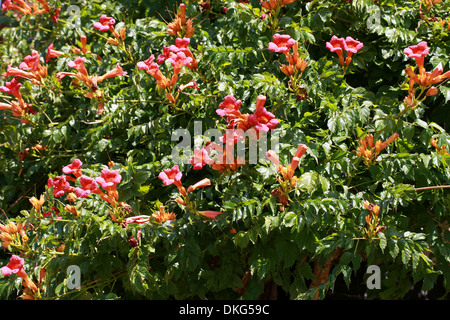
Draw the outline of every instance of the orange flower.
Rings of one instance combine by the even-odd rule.
[[[199,214],[210,219],[214,219],[219,215],[223,213],[221,212],[215,211],[211,211],[207,210],[209,211],[198,211]]]
[[[109,71],[103,75],[99,77],[97,77],[97,82],[100,82],[104,80],[105,79],[118,76],[123,76],[127,75],[127,72],[123,71],[122,67],[118,64],[117,64],[115,68],[113,70]]]
[[[377,216],[379,214],[380,208],[378,205],[374,205],[368,201],[366,199],[363,203],[363,206],[372,213],[376,215]]]
[[[4,0],[2,4],[3,11],[9,9],[17,11],[24,15],[31,15],[32,13],[32,8],[26,3],[22,0],[16,0],[14,1],[18,4],[14,4],[10,1],[12,0]]]
[[[269,150],[266,154],[266,155],[270,161],[276,165],[278,170],[282,175],[285,180],[289,180],[293,178],[296,169],[300,161],[300,159],[305,153],[307,149],[307,146],[301,143],[298,147],[296,152],[291,162],[286,168],[281,165],[278,158],[276,154],[273,150]]]
[[[199,188],[209,186],[211,185],[211,183],[210,179],[206,178],[205,178],[195,184],[188,187],[187,192],[188,193],[192,192]]]
[[[181,197],[177,197],[175,200],[175,202],[176,202],[181,205],[184,206],[186,206],[187,205],[185,201],[185,199],[184,201]]]
[[[374,164],[380,152],[396,139],[399,137],[398,133],[393,133],[384,143],[380,140],[376,141],[374,146],[373,141],[373,135],[371,134],[366,135],[363,139],[360,139],[360,144],[357,151],[357,156],[363,159],[363,160],[367,166]]]
[[[2,75],[6,77],[13,76],[19,78],[26,78],[30,80],[32,84],[38,85],[42,84],[45,77],[47,77],[47,67],[40,64],[40,59],[39,52],[35,50],[32,50],[32,53],[24,58],[24,61],[19,64],[19,68],[15,68],[10,65],[7,66],[7,71]]]
[[[284,210],[284,206],[288,205],[289,201],[288,195],[298,182],[298,177],[294,176],[295,171],[299,163],[301,158],[307,150],[307,146],[303,144],[300,144],[297,149],[295,154],[290,164],[286,167],[282,166],[279,161],[278,157],[273,150],[269,150],[266,154],[267,158],[274,164],[277,166],[277,170],[281,173],[282,178],[278,178],[278,182],[280,183],[280,187],[272,191],[272,195],[277,196],[282,206],[281,210]]]
[[[382,232],[387,227],[379,225],[380,220],[378,217],[380,211],[380,207],[378,205],[374,205],[368,201],[366,199],[363,203],[363,205],[370,213],[365,218],[368,228],[365,229],[367,237],[372,242],[372,238],[378,235],[378,233]]]
[[[186,19],[186,5],[182,2],[179,7],[180,11],[175,17],[173,21],[168,24],[168,33],[179,38],[189,38],[193,36],[195,28],[193,26],[193,19]]]
[[[65,53],[60,51],[54,50],[54,46],[52,42],[48,47],[47,50],[47,55],[45,60],[48,64],[52,58],[56,58]]]
[[[147,60],[138,62],[137,64],[137,68],[141,70],[146,70],[147,73],[154,77],[157,81],[157,85],[163,89],[170,88],[171,86],[171,79],[165,77],[161,72],[157,63],[153,62],[154,58],[154,57],[153,53]]]
[[[430,142],[432,146],[436,149],[437,153],[442,155],[447,154],[448,154],[446,149],[446,145],[444,145],[441,147],[438,146],[437,142],[438,141],[432,138]]]
[[[0,240],[3,240],[2,246],[4,249],[8,249],[10,245],[21,248],[28,241],[28,237],[25,232],[25,231],[20,223],[16,225],[14,222],[10,221],[7,225],[0,224]]]
[[[75,207],[71,205],[67,205],[63,208],[76,216],[80,215],[79,214]]]
[[[164,223],[164,222],[169,220],[172,221],[176,219],[176,215],[173,213],[166,213],[164,207],[164,206],[161,205],[159,208],[159,211],[154,212],[153,215],[154,218],[157,223]]]
[[[22,98],[22,100],[16,101],[11,101],[9,104],[0,102],[0,110],[4,109],[9,110],[12,112],[12,116],[21,118],[21,122],[24,123],[28,123],[31,121],[27,119],[27,114],[31,113],[35,113],[35,112],[32,107],[31,104],[25,103]]]
[[[83,54],[86,54],[87,52],[87,37],[85,35],[81,35],[80,37],[81,47],[81,52],[82,50]]]
[[[30,202],[33,206],[37,212],[40,212],[40,210],[45,201],[44,195],[41,195],[39,199],[39,200],[35,197],[34,196],[28,200],[30,201]]]
[[[262,0],[261,3],[262,7],[270,11],[273,11],[277,9],[277,8],[281,8],[283,6],[291,3],[295,1],[296,0]]]

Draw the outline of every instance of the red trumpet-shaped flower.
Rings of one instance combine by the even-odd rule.
[[[220,116],[227,116],[231,115],[236,116],[240,115],[239,109],[240,109],[242,102],[241,100],[237,100],[234,96],[230,95],[227,95],[224,100],[224,101],[219,104],[219,109],[216,110],[216,113]]]
[[[93,26],[94,26],[94,29],[104,32],[109,31],[111,27],[113,27],[116,23],[115,19],[111,17],[108,17],[104,14],[100,16],[99,22],[95,22]]]
[[[53,195],[56,197],[60,197],[64,195],[66,193],[73,192],[74,188],[70,186],[70,183],[66,180],[70,177],[62,176],[58,176],[54,178],[49,178],[47,184],[48,188],[53,187]]]
[[[78,180],[80,183],[81,187],[76,187],[74,190],[77,197],[82,198],[86,198],[91,193],[99,193],[98,186],[98,185],[95,179],[85,176],[81,176]]]
[[[203,179],[193,185],[189,186],[187,189],[187,193],[190,193],[194,191],[199,188],[206,187],[211,185],[211,183],[210,179],[206,178],[204,179]]]
[[[296,0],[261,0],[261,3],[262,7],[270,11],[273,11],[283,6],[291,3],[295,1]]]
[[[261,95],[257,97],[256,108],[256,112],[248,116],[248,122],[258,131],[268,132],[268,131],[277,127],[279,122],[276,118],[272,113],[268,112],[264,106],[266,100],[266,96]]]
[[[345,60],[343,56],[344,44],[345,43],[343,38],[339,38],[333,35],[330,41],[326,43],[326,48],[327,48],[332,52],[336,53],[338,55],[340,64],[343,65],[345,64]]]
[[[215,162],[209,156],[208,151],[204,148],[200,149],[198,148],[194,148],[194,155],[189,161],[191,165],[192,165],[194,170],[199,170],[203,168],[203,166],[207,165],[211,165]]]
[[[30,80],[32,84],[36,84],[38,85],[42,84],[43,80],[47,75],[47,67],[40,64],[40,58],[39,54],[36,50],[32,50],[32,54],[25,57],[23,62],[20,63],[19,68],[15,68],[10,65],[7,66],[7,71],[2,75],[6,77],[12,76],[18,78],[26,78]]]
[[[18,99],[21,100],[22,98],[21,94],[19,90],[22,85],[22,84],[18,82],[14,77],[10,82],[6,82],[4,86],[0,86],[0,92],[6,93],[12,95]]]
[[[158,176],[163,182],[165,186],[169,185],[174,184],[178,187],[182,186],[181,185],[181,181],[182,175],[177,164],[170,169],[166,169],[161,172]]]
[[[0,110],[4,109],[9,110],[12,112],[12,116],[21,118],[21,122],[24,123],[29,123],[30,121],[27,116],[30,113],[35,114],[36,112],[37,111],[33,110],[32,105],[24,102],[22,98],[21,100],[17,101],[12,101],[9,103],[4,103],[0,102]]]
[[[141,70],[144,70],[149,74],[154,77],[157,81],[157,85],[163,89],[165,89],[171,86],[171,80],[165,77],[161,72],[157,63],[153,62],[154,58],[154,57],[153,53],[147,60],[138,62],[137,64],[137,68]]]
[[[222,212],[216,211],[206,210],[208,211],[198,211],[198,215],[199,214],[207,218],[211,219],[215,219],[218,215],[222,214]]]
[[[273,42],[269,42],[269,50],[275,52],[280,52],[284,53],[288,64],[283,64],[280,66],[280,70],[289,77],[289,90],[293,92],[297,97],[298,100],[305,96],[305,88],[301,85],[301,81],[300,79],[308,64],[304,59],[300,57],[299,50],[298,42],[290,37],[289,35],[285,35],[275,34],[273,37]]]
[[[279,52],[284,53],[288,52],[291,47],[297,42],[288,35],[284,35],[276,34],[274,35],[273,36],[273,42],[269,42],[268,49],[273,52]]]
[[[198,66],[197,62],[192,53],[189,47],[190,42],[190,38],[177,38],[175,41],[175,45],[170,45],[169,47],[165,47],[163,45],[163,54],[158,57],[159,60],[166,58],[167,59],[171,57],[173,52],[174,53],[183,52],[186,56],[187,57],[192,59],[186,66],[191,69],[195,70]],[[164,48],[167,50],[164,53]]]
[[[135,216],[127,218],[124,221],[124,225],[126,226],[132,223],[140,224],[144,224],[149,222],[150,220],[150,216],[146,215],[138,215],[140,216]]]
[[[167,59],[172,65],[174,68],[171,85],[174,86],[176,83],[178,79],[178,75],[181,70],[183,66],[187,66],[190,65],[193,60],[191,57],[187,57],[185,53],[180,51],[178,53],[171,55],[171,57]]]
[[[11,10],[18,11],[23,14],[26,15],[31,15],[32,13],[32,9],[25,1],[19,0],[18,1],[14,0],[15,3],[16,1],[16,5],[14,2],[13,4],[11,0],[6,0],[2,1],[2,8],[3,12],[4,12],[9,9]]]
[[[77,178],[81,176],[82,174],[81,170],[82,164],[82,163],[79,159],[75,158],[71,164],[66,166],[62,168],[63,173],[68,174],[72,174]]]
[[[404,49],[404,53],[410,58],[414,58],[419,68],[423,68],[424,66],[424,57],[429,54],[429,49],[427,46],[427,42],[423,41],[416,45],[414,45]]]
[[[118,63],[114,69],[109,71],[103,75],[96,78],[97,79],[97,83],[102,81],[105,79],[106,79],[118,76],[123,76],[127,75],[127,72],[123,71],[122,67],[121,67]]]
[[[108,190],[115,190],[117,186],[121,181],[122,177],[118,172],[118,170],[111,170],[106,168],[101,171],[101,175],[95,179],[96,181],[103,189]]]
[[[60,51],[54,50],[54,46],[52,42],[48,47],[47,49],[46,62],[47,63],[49,63],[52,58],[56,58],[63,54],[65,54],[64,53]]]
[[[407,79],[409,86],[408,95],[404,100],[404,110],[399,114],[402,115],[408,111],[414,109],[427,97],[432,96],[438,93],[438,88],[433,85],[439,83],[448,78],[450,78],[450,71],[443,73],[444,71],[441,64],[437,65],[434,70],[430,72],[425,70],[424,63],[424,57],[430,52],[426,42],[423,41],[418,44],[404,49],[404,53],[410,58],[414,58],[418,68],[409,66],[404,70],[408,77]],[[417,91],[415,87],[416,83],[419,87]]]
[[[338,55],[339,59],[339,63],[346,69],[350,64],[352,59],[352,55],[356,53],[363,48],[363,43],[352,38],[353,37],[339,38],[335,36],[332,36],[331,40],[326,43],[326,47],[332,52],[334,52]],[[346,57],[344,58],[343,54],[344,50],[346,53]]]

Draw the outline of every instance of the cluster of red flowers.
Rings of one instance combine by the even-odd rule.
[[[28,114],[32,113],[32,114],[36,113],[31,104],[25,102],[19,90],[22,84],[17,81],[14,77],[10,82],[6,82],[4,86],[0,86],[0,91],[14,96],[18,101],[11,101],[7,103],[0,102],[0,110],[3,109],[10,110],[13,116],[21,118],[21,123],[28,123],[30,122]]]
[[[68,66],[77,70],[77,73],[69,72],[61,72],[56,74],[56,77],[60,80],[67,76],[74,76],[77,82],[80,81],[84,83],[88,88],[85,94],[85,97],[95,99],[98,104],[97,114],[102,114],[104,111],[104,98],[103,91],[99,90],[98,83],[99,83],[106,79],[118,76],[124,76],[128,73],[124,71],[118,62],[115,68],[109,71],[101,76],[90,76],[84,64],[87,58],[80,56],[71,61],[68,62]]]
[[[1,270],[2,275],[6,276],[10,276],[14,274],[18,276],[23,279],[23,285],[25,288],[24,292],[20,298],[27,299],[34,299],[40,296],[39,293],[39,289],[37,285],[30,279],[26,272],[24,268],[24,259],[16,255],[12,255],[9,262],[6,266],[2,267]],[[43,276],[43,274],[40,275]]]
[[[50,14],[52,20],[56,23],[58,22],[59,14],[61,8],[54,8],[49,6],[45,0],[35,0],[38,2],[34,2],[32,6],[31,6],[26,2],[22,0],[5,0],[1,2],[3,12],[9,9],[12,10],[17,11],[24,15],[30,15],[34,16],[39,15],[46,13]],[[39,8],[39,2],[42,6],[42,8]]]
[[[263,20],[267,15],[276,17],[280,11],[283,6],[291,3],[295,1],[296,0],[260,0],[262,8],[265,10],[262,14],[261,17]]]
[[[114,26],[116,23],[115,19],[111,17],[109,17],[103,14],[102,16],[101,14],[99,21],[94,23],[93,27],[97,30],[104,32],[106,32],[111,31],[114,37],[115,38],[108,38],[107,42],[109,43],[117,46],[121,44],[125,40],[126,36],[126,29],[124,26],[121,30],[120,28],[120,33],[116,31],[115,27]]]
[[[166,97],[171,103],[175,103],[176,99],[173,95],[173,89],[177,82],[180,71],[185,66],[192,70],[196,70],[198,66],[197,62],[188,46],[190,42],[190,38],[177,38],[175,41],[175,45],[170,45],[169,47],[163,46],[163,53],[159,55],[154,63],[155,56],[152,54],[147,60],[136,63],[139,70],[144,70],[156,79],[158,86],[166,92]],[[159,65],[162,65],[167,59],[173,67],[173,72],[171,77],[169,78],[163,75],[160,69]],[[187,88],[199,88],[194,80],[185,85],[181,85],[177,92],[181,92]]]
[[[32,50],[32,54],[25,57],[23,62],[19,64],[19,68],[12,67],[11,65],[7,65],[7,71],[2,75],[5,77],[13,76],[19,79],[24,78],[29,79],[31,83],[35,85],[39,85],[43,84],[44,80],[47,76],[47,67],[41,65],[40,60],[40,55],[36,50]]]
[[[450,71],[443,73],[442,65],[440,64],[431,72],[426,70],[424,66],[424,59],[428,54],[430,49],[428,48],[427,43],[423,41],[416,45],[414,45],[404,49],[404,53],[410,58],[416,59],[416,67],[408,66],[405,71],[409,78],[409,84],[408,95],[404,100],[406,111],[415,109],[421,101],[425,100],[427,96],[432,96],[438,93],[438,89],[435,85],[450,77]],[[415,83],[419,86],[419,92],[416,93]]]
[[[69,201],[73,202],[78,198],[86,198],[91,194],[98,194],[101,198],[112,206],[111,216],[115,222],[116,221],[118,214],[115,209],[124,207],[124,204],[118,202],[119,195],[117,190],[117,186],[121,181],[122,177],[118,172],[118,170],[103,169],[99,177],[93,178],[83,175],[82,170],[82,162],[78,159],[74,159],[72,163],[64,167],[63,170],[64,175],[57,176],[53,178],[49,178],[47,184],[47,188],[53,188],[53,196],[59,198],[66,194]],[[64,208],[76,215],[79,214],[73,206],[68,205]],[[79,186],[73,187],[70,182],[78,183]]]
[[[339,61],[345,72],[352,61],[352,56],[356,53],[363,48],[363,43],[352,38],[353,37],[339,38],[335,36],[332,36],[331,41],[326,43],[326,47],[332,52],[334,52],[339,56]],[[344,50],[347,53],[345,58],[343,54]]]
[[[35,85],[44,85],[44,80],[47,76],[47,67],[42,65],[41,66],[40,55],[36,50],[32,50],[32,53],[24,58],[23,62],[20,63],[18,68],[8,65],[6,72],[1,75],[7,78],[13,76],[12,81],[6,82],[4,86],[0,86],[0,91],[12,95],[18,100],[7,103],[0,102],[0,109],[4,109],[11,110],[13,116],[21,118],[21,122],[26,123],[30,122],[29,113],[34,114],[36,113],[31,104],[25,102],[20,92],[22,84],[17,80],[22,78],[30,80],[31,83]]]
[[[198,211],[196,201],[189,198],[189,194],[198,189],[204,187],[211,186],[211,181],[207,178],[203,179],[196,183],[190,186],[186,189],[181,183],[182,173],[181,173],[178,165],[176,165],[171,168],[163,170],[158,176],[160,180],[162,180],[165,186],[168,186],[173,184],[178,187],[181,197],[178,197],[174,200],[181,205],[189,212],[203,216],[208,218],[213,219],[223,212],[207,210],[208,211]],[[161,209],[158,215],[162,220]]]
[[[177,37],[174,44],[167,47],[163,45],[163,52],[157,58],[155,63],[155,57],[152,53],[148,59],[137,63],[137,69],[144,70],[150,75],[155,78],[158,86],[165,91],[166,97],[170,103],[175,104],[179,93],[188,88],[193,88],[198,89],[196,81],[191,81],[187,84],[181,85],[178,89],[178,94],[174,96],[174,89],[178,80],[179,74],[184,66],[194,71],[198,69],[198,64],[189,47],[190,42],[190,38],[193,34],[192,19],[186,20],[186,8],[185,4],[180,4],[180,13],[177,14],[173,22],[169,23],[168,27],[169,29],[168,33]],[[160,67],[167,60],[173,68],[172,76],[167,77],[161,72]]]
[[[2,74],[5,78],[10,77],[14,77],[11,81],[6,82],[4,86],[0,86],[0,91],[14,96],[18,101],[0,102],[0,109],[11,110],[13,116],[21,118],[21,122],[26,123],[30,122],[29,114],[35,114],[36,113],[31,104],[25,102],[19,90],[22,85],[18,80],[22,78],[27,79],[34,85],[44,85],[47,75],[47,66],[41,64],[39,53],[33,49],[31,55],[26,56],[17,69],[8,64],[6,72]],[[103,91],[98,89],[98,84],[104,80],[112,77],[123,76],[127,74],[118,63],[115,68],[100,76],[90,76],[84,64],[86,57],[82,56],[78,56],[73,61],[69,61],[68,66],[77,70],[77,73],[69,72],[59,72],[55,74],[56,78],[60,81],[67,76],[74,76],[74,83],[78,85],[80,80],[87,86],[86,97],[94,99],[98,104],[98,108],[97,113],[102,114],[104,111],[104,96]],[[66,53],[54,49],[53,42],[48,47],[45,62],[48,63],[53,59],[65,54]],[[82,35],[80,38],[81,42],[81,48],[73,48],[73,52],[77,54],[81,53],[85,54],[90,53],[87,49],[86,36]],[[93,26],[101,29],[97,24],[104,26],[106,24],[105,19],[109,21],[108,30],[112,30],[117,33],[113,26],[115,22],[112,18],[104,17],[104,14],[98,23]],[[125,38],[125,28],[123,28],[119,36],[121,40]],[[96,59],[100,60],[99,55]]]
[[[296,94],[299,100],[305,100],[305,88],[301,87],[300,79],[305,69],[306,69],[307,63],[304,59],[299,56],[299,51],[298,42],[290,37],[289,35],[285,35],[275,34],[273,37],[272,42],[269,42],[268,49],[273,52],[284,53],[285,56],[288,63],[287,65],[283,64],[280,68],[283,73],[289,77],[290,90]],[[292,55],[290,50],[292,47]]]
[[[226,117],[227,124],[226,131],[220,139],[225,148],[215,142],[209,143],[201,149],[197,148],[194,149],[194,155],[190,160],[191,165],[193,166],[194,170],[198,170],[202,169],[204,165],[211,165],[212,169],[222,172],[234,172],[241,166],[245,164],[245,159],[235,158],[233,154],[235,144],[240,140],[245,138],[248,135],[255,139],[260,139],[262,132],[267,132],[277,127],[279,122],[274,115],[265,108],[266,97],[262,95],[258,96],[256,102],[256,111],[252,114],[244,114],[240,112],[242,101],[236,99],[233,95],[229,95],[219,104],[219,108],[216,111],[219,116]],[[216,160],[213,160],[211,155],[213,149],[218,153]]]

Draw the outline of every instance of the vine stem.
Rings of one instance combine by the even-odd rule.
[[[440,186],[435,186],[425,187],[415,188],[415,191],[419,191],[435,189],[441,189],[450,188],[450,185],[444,185]]]

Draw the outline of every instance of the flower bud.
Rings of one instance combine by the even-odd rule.
[[[431,89],[430,87],[426,93],[426,96],[432,96],[437,94],[438,93],[438,89],[436,87],[432,86]]]
[[[69,193],[66,198],[67,200],[71,202],[75,202],[77,198],[77,196],[73,193]]]
[[[107,43],[118,46],[118,42],[117,40],[112,38],[108,38]]]
[[[179,204],[185,206],[186,206],[186,203],[182,198],[178,197],[174,200]]]

